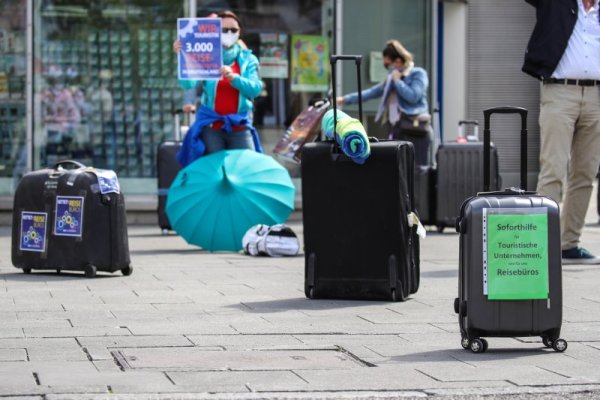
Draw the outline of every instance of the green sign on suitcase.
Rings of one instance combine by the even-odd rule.
[[[546,208],[508,209],[490,209],[484,209],[483,240],[484,258],[484,294],[487,294],[489,300],[516,300],[547,299],[549,290],[548,269],[548,220]]]

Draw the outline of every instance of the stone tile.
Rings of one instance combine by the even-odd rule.
[[[10,328],[0,327],[0,339],[7,338],[17,338],[24,337],[23,329],[16,327]]]
[[[0,362],[11,361],[27,361],[27,354],[25,350],[26,349],[0,349]]]
[[[269,349],[272,348],[286,348],[286,347],[302,345],[302,341],[290,335],[241,335],[191,335],[187,336],[189,340],[193,342],[194,345],[199,347],[220,346],[224,349],[229,350]]]
[[[294,373],[290,371],[202,371],[200,372],[168,372],[168,376],[179,386],[187,386],[192,385],[201,390],[213,392],[247,392],[250,390],[273,391],[305,390],[310,386]]]
[[[57,371],[46,371],[39,374],[39,380],[42,385],[56,386],[67,385],[71,386],[92,385],[115,385],[119,384],[128,385],[137,384],[142,385],[148,382],[160,383],[166,385],[171,384],[164,374],[160,372],[132,371],[120,371],[116,372],[106,371],[85,372],[73,371],[67,374],[59,370]]]
[[[325,369],[337,369],[360,368],[362,365],[354,359],[341,352],[328,350],[273,350],[249,351],[222,351],[216,350],[210,351],[200,348],[147,348],[143,349],[124,349],[120,350],[121,358],[127,361],[130,368],[160,368],[164,370],[194,370],[198,371],[215,370],[295,370],[316,368]]]
[[[127,329],[111,326],[98,326],[94,327],[83,327],[61,328],[24,328],[25,336],[30,338],[59,337],[68,337],[91,336],[121,336],[130,334],[129,330]]]

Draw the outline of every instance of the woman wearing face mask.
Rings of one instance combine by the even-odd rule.
[[[364,101],[377,98],[381,98],[379,109],[375,119],[387,125],[390,133],[389,137],[393,139],[412,141],[415,147],[415,164],[420,165],[429,165],[429,148],[432,136],[430,126],[428,126],[429,134],[416,136],[402,129],[400,122],[400,114],[413,118],[424,119],[428,117],[429,108],[427,98],[428,78],[427,73],[423,68],[415,67],[412,54],[406,50],[398,40],[389,40],[382,52],[384,66],[388,71],[388,77],[377,85],[362,91],[362,97]],[[358,103],[358,93],[352,93],[336,98],[337,105]]]
[[[196,111],[194,104],[197,90],[201,89],[200,106],[196,114],[196,120],[188,132],[178,157],[179,162],[185,166],[198,157],[226,149],[249,149],[262,152],[256,131],[251,124],[253,100],[262,91],[262,83],[259,76],[259,61],[239,38],[241,30],[238,16],[230,11],[223,11],[215,16],[221,18],[223,55],[223,66],[220,71],[222,76],[220,80],[205,80],[197,81],[183,80],[179,83],[185,90],[183,110],[187,113]],[[177,52],[181,51],[181,43],[176,41],[173,48]]]

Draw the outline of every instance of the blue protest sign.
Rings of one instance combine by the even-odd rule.
[[[20,245],[19,249],[24,251],[45,252],[47,219],[47,213],[41,212],[34,212],[22,211],[21,216]]]
[[[82,235],[84,198],[76,196],[56,196],[55,213],[55,219],[54,234],[58,236],[68,236],[81,237]]]
[[[178,78],[184,80],[221,79],[220,69],[222,65],[221,20],[217,18],[178,18],[177,22],[178,30],[178,39],[181,43],[181,50],[178,55]]]

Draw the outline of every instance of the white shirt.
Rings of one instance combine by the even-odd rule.
[[[566,49],[552,76],[552,77],[562,79],[589,79],[600,80],[600,34],[599,5],[598,0],[595,1],[591,9],[587,13],[584,8],[583,0],[578,0],[578,12],[577,21],[571,35]]]

